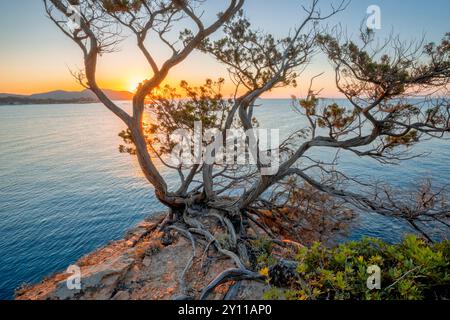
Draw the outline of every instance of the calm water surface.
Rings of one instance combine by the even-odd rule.
[[[23,283],[37,282],[50,273],[62,270],[85,254],[113,240],[122,238],[125,231],[148,215],[164,209],[155,199],[152,189],[141,175],[135,159],[118,153],[118,146],[121,142],[117,134],[123,129],[123,125],[101,105],[90,105],[0,106],[0,299],[12,299],[14,289]],[[414,184],[423,176],[433,177],[439,184],[447,183],[450,177],[450,142],[426,142],[418,147],[418,152],[434,150],[426,157],[405,162],[400,166],[381,166],[375,162],[362,161],[346,155],[342,155],[342,169],[350,173],[383,179],[395,185]],[[292,111],[287,100],[263,101],[263,106],[256,111],[263,128],[280,128],[283,136],[292,128],[300,128],[304,123],[298,114]],[[403,233],[412,231],[399,222],[372,214],[364,214],[360,219],[358,226],[351,232],[350,239],[357,239],[363,236],[375,236],[392,242],[400,240]],[[324,150],[317,150],[316,154],[328,157]],[[169,180],[175,178],[169,175]]]

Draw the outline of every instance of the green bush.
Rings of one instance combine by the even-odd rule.
[[[326,299],[335,300],[351,299],[356,300],[408,300],[431,299],[450,299],[449,291],[450,285],[450,241],[446,241],[439,244],[429,245],[414,236],[406,236],[400,244],[390,245],[376,239],[367,238],[358,242],[349,242],[330,249],[317,244],[309,248],[302,248],[296,257],[298,265],[289,288],[281,289],[274,287],[265,293],[265,299],[320,300]],[[367,288],[368,266],[377,265],[381,270],[381,290]],[[268,272],[269,266],[262,266],[261,273],[271,276]]]

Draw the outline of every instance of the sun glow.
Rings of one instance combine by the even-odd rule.
[[[130,79],[128,82],[128,86],[127,90],[133,93],[135,93],[137,90],[142,81],[143,80],[134,79]]]

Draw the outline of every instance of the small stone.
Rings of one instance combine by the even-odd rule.
[[[149,267],[151,264],[151,258],[149,257],[145,257],[142,263],[143,263],[144,266]]]

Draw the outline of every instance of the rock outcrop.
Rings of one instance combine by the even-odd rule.
[[[180,287],[180,278],[192,254],[192,244],[180,236],[176,236],[172,239],[165,239],[157,232],[157,227],[165,215],[160,214],[147,219],[126,234],[123,240],[113,242],[80,259],[74,265],[79,267],[81,272],[81,290],[69,289],[68,281],[72,275],[66,272],[62,272],[49,277],[38,284],[17,290],[16,299],[23,300],[160,300],[183,299],[187,298]],[[222,271],[233,266],[232,262],[219,259],[213,263],[205,262],[204,248],[198,247],[197,254],[191,267],[184,280],[190,289],[189,298],[195,299],[199,297],[202,289]],[[237,295],[237,299],[261,299],[264,288],[264,284],[257,283],[243,282]],[[214,299],[223,299],[229,288],[230,284],[219,286],[209,298]]]

